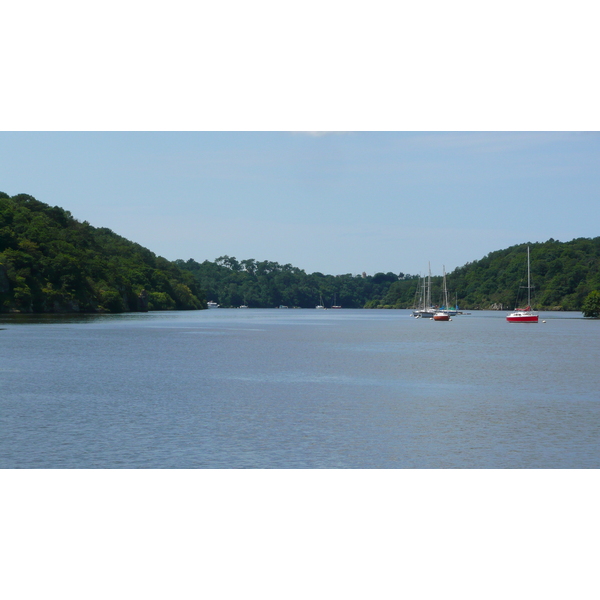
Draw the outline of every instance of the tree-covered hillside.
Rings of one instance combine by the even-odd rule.
[[[347,274],[343,275],[325,275],[318,272],[310,274],[289,264],[283,265],[269,261],[258,261],[251,259],[238,261],[235,257],[223,256],[213,262],[207,261],[199,263],[191,259],[187,261],[175,261],[180,268],[189,270],[196,278],[198,283],[206,292],[208,300],[215,301],[225,307],[236,307],[244,304],[250,307],[263,308],[283,305],[291,307],[314,308],[322,300],[325,306],[340,305],[345,308],[362,308],[366,303],[374,300],[377,303],[385,296],[392,284],[405,276],[392,273],[378,273],[373,276]]]
[[[158,257],[146,248],[122,238],[108,229],[92,227],[89,223],[76,221],[67,210],[47,205],[26,194],[20,194],[12,197],[0,192],[0,312],[117,312],[146,310],[197,309],[206,307],[205,297],[193,276],[162,257]]]
[[[486,308],[514,308],[518,305],[526,304],[527,268],[527,246],[530,248],[531,265],[532,305],[539,310],[581,310],[585,299],[590,292],[600,289],[600,237],[591,239],[580,238],[567,242],[561,242],[551,239],[543,243],[521,244],[491,253],[481,259],[458,268],[446,276],[451,304],[457,299],[459,306],[467,309]],[[418,281],[399,281],[393,284],[380,304],[401,308],[413,306]],[[434,277],[432,281],[432,300],[436,303],[441,303],[442,289],[442,277]]]
[[[322,302],[325,306],[340,305],[345,308],[379,307],[406,308],[413,306],[421,284],[418,276],[392,273],[330,275],[306,272],[289,264],[283,265],[270,261],[240,260],[228,256],[200,263],[193,260],[171,262],[105,228],[94,228],[89,223],[76,221],[67,210],[45,204],[26,194],[11,197],[0,191],[0,312],[111,312],[206,308],[206,299],[217,301],[222,307],[272,307],[281,306],[312,308]],[[446,276],[451,303],[466,309],[487,308],[511,309],[526,302],[527,264],[527,245],[531,251],[532,303],[534,309],[583,310],[586,297],[593,291],[600,291],[600,238],[580,238],[563,243],[551,239],[543,243],[522,244],[490,253],[483,258],[458,268]],[[432,299],[435,304],[442,304],[442,277],[432,278]],[[589,305],[585,313],[593,316],[599,311]]]

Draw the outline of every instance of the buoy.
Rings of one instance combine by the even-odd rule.
[[[544,321],[543,319],[542,323],[546,323],[545,319]]]

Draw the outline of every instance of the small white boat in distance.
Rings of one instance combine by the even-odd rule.
[[[208,301],[207,304],[208,308],[219,308],[219,304],[216,302],[212,301]]]

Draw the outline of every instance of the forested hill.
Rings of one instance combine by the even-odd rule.
[[[68,211],[47,205],[26,194],[21,194],[11,197],[0,191],[0,312],[113,312],[178,309],[197,309],[206,307],[206,300],[194,277],[171,262],[105,228],[95,228],[88,223],[75,220]]]
[[[532,307],[539,310],[581,310],[585,298],[591,291],[600,290],[600,238],[580,238],[567,242],[561,242],[551,239],[546,242],[515,245],[506,249],[493,252],[481,259],[458,268],[446,276],[451,305],[457,300],[460,306],[467,309],[510,308],[526,304],[527,295],[527,246],[530,248],[532,296]],[[378,304],[396,307],[410,307],[414,302],[417,282],[399,281],[391,285],[388,293]],[[432,301],[440,304],[442,293],[442,277],[434,277],[432,283]]]

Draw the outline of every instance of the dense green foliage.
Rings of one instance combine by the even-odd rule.
[[[594,289],[585,299],[582,308],[582,310],[584,317],[596,318],[600,317],[600,291]]]
[[[347,274],[343,275],[324,275],[318,272],[310,274],[289,264],[283,265],[268,261],[258,261],[251,259],[238,261],[235,257],[223,256],[214,262],[206,261],[199,263],[191,259],[185,262],[181,260],[175,262],[180,268],[189,270],[196,278],[200,286],[206,291],[207,299],[217,302],[224,307],[236,307],[244,304],[250,307],[276,307],[282,305],[291,307],[314,308],[322,299],[326,308],[336,304],[348,308],[362,308],[368,302],[378,303],[387,292],[392,284],[405,276],[392,273],[378,273],[373,276]]]
[[[594,290],[600,289],[600,237],[592,239],[580,238],[564,243],[551,239],[543,243],[522,244],[490,253],[482,259],[458,268],[447,276],[447,285],[452,305],[456,299],[461,307],[467,309],[505,308],[510,309],[527,304],[527,246],[530,246],[531,264],[532,307],[539,310],[582,310],[584,299]],[[381,304],[399,308],[413,306],[418,281],[400,281],[393,284]],[[432,299],[439,304],[441,296],[442,277],[435,277],[432,281]]]
[[[76,221],[67,210],[45,204],[26,194],[20,194],[12,197],[0,192],[0,312],[117,312],[143,310],[197,309],[206,307],[205,298],[194,278],[171,262],[105,228],[94,228],[89,223]]]

